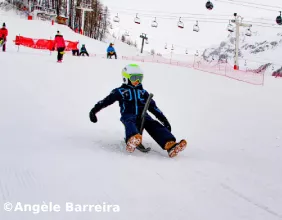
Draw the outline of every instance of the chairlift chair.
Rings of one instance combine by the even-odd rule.
[[[281,12],[280,10],[280,14],[278,17],[277,15],[276,22],[278,25],[282,25],[282,17]]]
[[[248,28],[245,34],[245,35],[250,37],[251,35],[252,37],[252,32],[251,32],[250,28]]]
[[[185,53],[188,54],[188,49],[186,49]]]
[[[230,32],[234,32],[234,27],[230,22],[229,20],[229,23],[227,27],[227,30]]]
[[[120,18],[118,17],[118,13],[114,18],[113,21],[118,23],[119,21],[120,23]]]
[[[140,17],[139,19],[138,14],[136,14],[136,16],[134,20],[134,21],[136,24],[140,24],[141,22]]]
[[[206,8],[209,10],[212,10],[214,6],[213,5],[209,0],[206,4]]]
[[[193,31],[198,32],[199,32],[198,20],[197,22],[196,20],[196,23],[193,28]]]
[[[158,22],[157,24],[156,17],[155,19],[152,23],[151,26],[157,28],[158,26]]]
[[[129,36],[129,32],[127,30],[124,35],[127,36]]]
[[[145,42],[147,44],[149,44],[149,42],[147,38]]]
[[[179,28],[183,29],[184,28],[184,24],[181,20],[181,17],[180,17],[178,22],[177,25]]]
[[[165,49],[167,49],[167,44],[165,44]]]
[[[173,52],[174,48],[174,47],[173,44],[171,49]]]
[[[51,16],[56,16],[57,14],[55,9],[50,8],[48,9],[47,10],[48,14]]]

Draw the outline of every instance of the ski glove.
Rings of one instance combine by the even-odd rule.
[[[91,122],[96,123],[98,121],[96,116],[95,113],[94,114],[91,110],[89,114],[90,120]]]
[[[171,132],[171,126],[167,119],[163,119],[165,120],[162,120],[162,123],[164,126],[165,127]]]

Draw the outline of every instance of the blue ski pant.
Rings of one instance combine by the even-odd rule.
[[[144,124],[144,128],[148,133],[160,146],[160,147],[164,149],[165,145],[168,141],[176,141],[176,139],[172,133],[158,121],[153,119],[147,113],[146,118]],[[125,140],[126,142],[130,139],[129,138],[141,132],[138,131],[141,122],[138,121],[136,116],[134,115],[130,115],[132,116],[126,116],[121,118],[121,120],[125,127],[125,135],[126,135]]]

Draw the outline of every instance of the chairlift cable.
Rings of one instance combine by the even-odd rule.
[[[236,0],[237,1],[233,0],[227,0],[225,1],[230,1],[235,2],[247,4],[260,6],[274,8],[278,9],[276,8],[281,8],[282,6],[275,6],[262,4],[249,2]]]
[[[253,8],[260,9],[268,11],[273,11],[277,12],[277,10],[263,8],[261,7],[253,6],[244,4],[231,1],[225,0],[216,0],[214,1],[222,2],[224,3],[237,5],[247,7]]]

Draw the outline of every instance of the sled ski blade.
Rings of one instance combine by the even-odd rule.
[[[144,153],[150,152],[149,151],[152,149],[150,147],[146,148],[141,144],[135,148]]]

